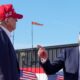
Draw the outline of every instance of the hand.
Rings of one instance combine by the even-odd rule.
[[[48,58],[48,54],[46,50],[44,49],[46,48],[41,47],[43,46],[37,45],[37,48],[39,48],[38,53],[39,58],[41,59],[42,58],[47,59]]]

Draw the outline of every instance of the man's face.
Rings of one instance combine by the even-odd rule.
[[[7,27],[10,32],[11,32],[16,29],[16,25],[17,19],[11,17],[7,19]]]

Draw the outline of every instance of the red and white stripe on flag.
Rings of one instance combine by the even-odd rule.
[[[20,80],[37,80],[36,74],[35,73],[23,70],[21,70],[20,73]]]
[[[64,77],[60,75],[58,75],[57,78],[57,80],[64,80]]]

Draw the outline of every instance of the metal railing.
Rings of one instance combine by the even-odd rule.
[[[27,48],[29,49],[20,49],[16,50],[17,57],[19,62],[20,67],[24,68],[29,67],[36,67],[34,68],[39,67],[40,67],[38,55],[37,57],[37,53],[38,49],[36,48],[31,49],[33,48]],[[53,60],[56,59],[59,54],[59,53],[62,49],[71,48],[69,47],[74,47],[78,46],[78,43],[73,43],[75,44],[67,44],[63,45],[49,46],[45,47],[48,53],[49,58],[51,62],[55,61]]]

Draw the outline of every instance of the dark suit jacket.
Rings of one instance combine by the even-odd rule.
[[[0,80],[19,80],[20,74],[19,70],[19,66],[17,60],[15,51],[9,38],[6,34],[3,29],[0,28]]]
[[[61,54],[53,63],[50,63],[49,58],[45,63],[41,63],[40,61],[40,63],[44,70],[47,75],[51,75],[56,73],[57,72],[61,69],[63,69],[64,75],[64,80],[78,80],[78,70],[79,72],[78,67],[78,54],[79,50],[78,52],[78,47],[74,47],[76,48],[71,48],[67,49],[63,52]]]

